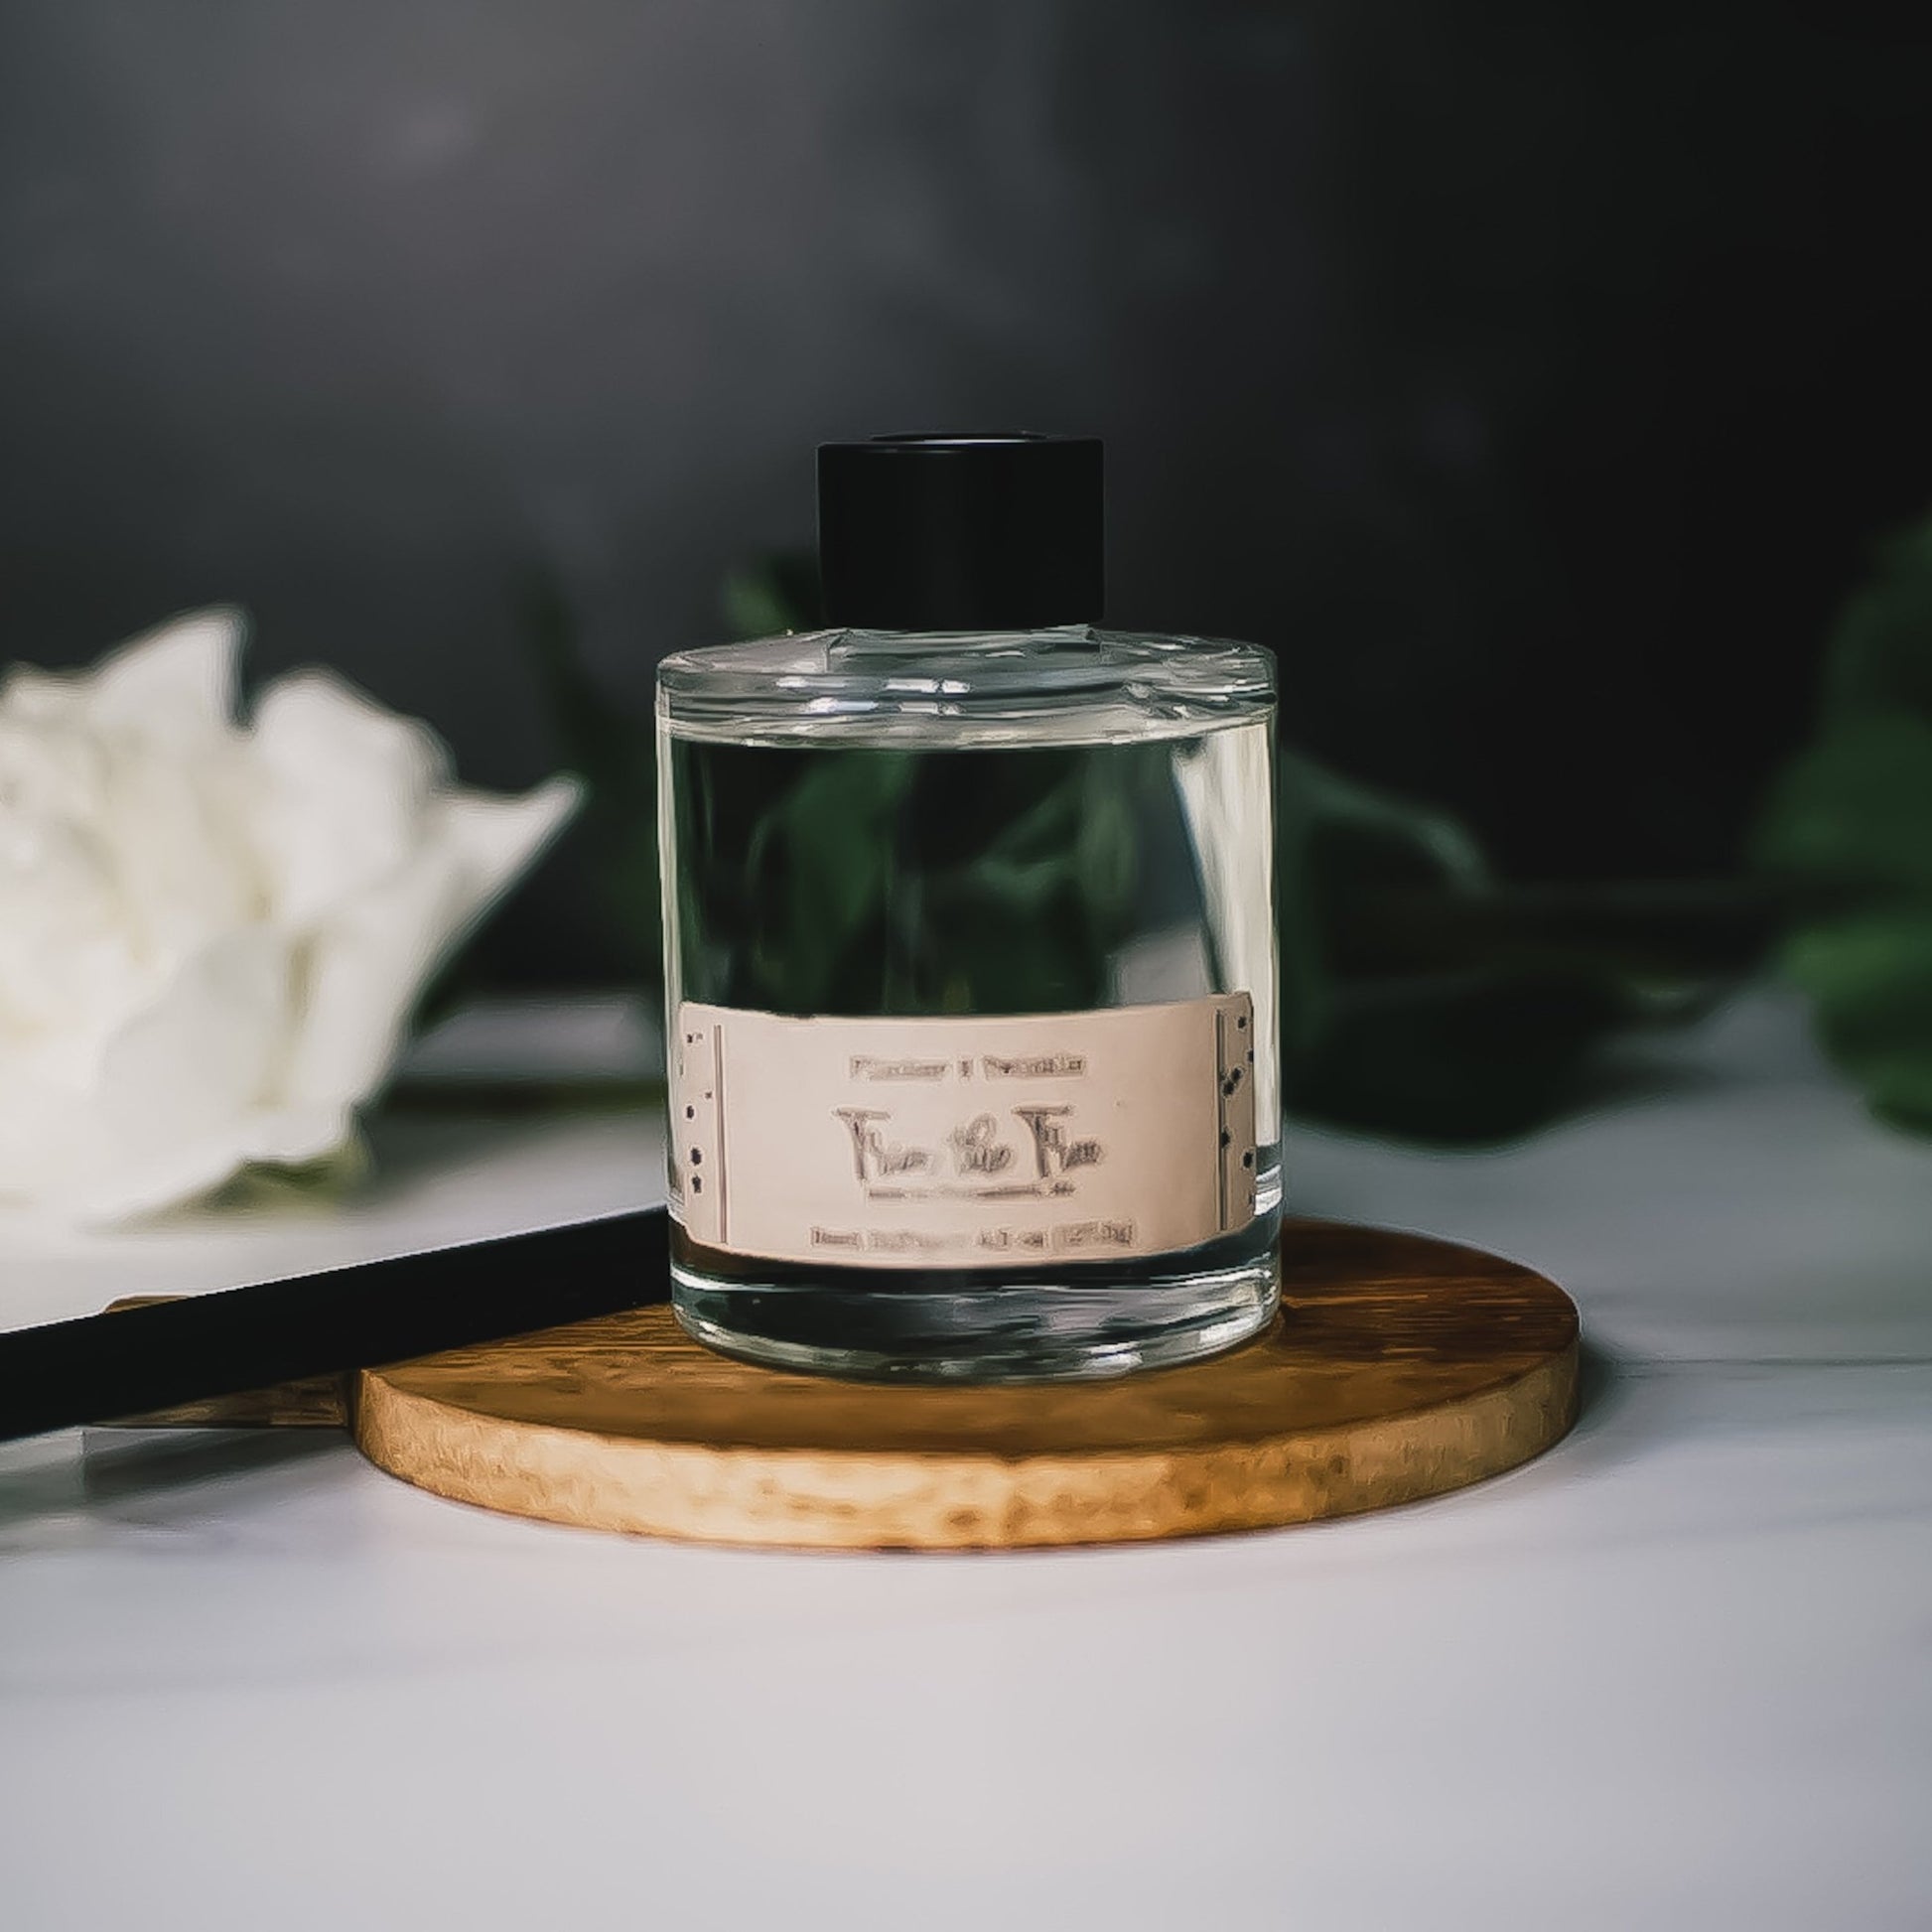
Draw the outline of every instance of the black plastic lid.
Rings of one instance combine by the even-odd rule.
[[[893,436],[820,446],[818,457],[819,548],[825,616],[832,624],[894,630],[1022,629],[1099,620],[1104,600],[1102,445],[1098,438],[964,433]]]

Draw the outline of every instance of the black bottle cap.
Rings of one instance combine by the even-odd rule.
[[[818,454],[819,550],[826,620],[832,624],[895,630],[1024,629],[1098,620],[1103,602],[1103,493],[1101,440],[1019,433],[893,436],[820,446]]]

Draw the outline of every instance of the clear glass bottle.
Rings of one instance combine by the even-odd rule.
[[[1268,654],[1245,644],[1111,633],[1090,624],[1099,597],[1099,445],[1087,440],[1001,436],[887,439],[821,451],[821,547],[830,629],[667,657],[658,673],[659,831],[664,883],[674,1309],[687,1330],[724,1351],[773,1365],[868,1377],[1003,1380],[1100,1375],[1184,1361],[1252,1336],[1275,1311],[1281,1190],[1274,856],[1274,680]]]

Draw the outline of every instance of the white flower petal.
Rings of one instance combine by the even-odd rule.
[[[344,906],[310,942],[302,1014],[282,1085],[283,1096],[289,1103],[358,1105],[373,1095],[394,1057],[415,1004],[440,957],[455,919],[456,897],[449,869],[436,854],[426,852],[392,879]]]
[[[554,777],[518,797],[456,789],[438,802],[437,812],[445,839],[459,861],[460,875],[469,902],[463,916],[466,926],[482,915],[563,828],[582,803],[583,787],[574,777]]]
[[[84,707],[86,695],[73,674],[50,673],[28,665],[14,665],[0,681],[0,724],[47,725],[65,721]]]
[[[334,1156],[355,1133],[354,1111],[346,1105],[312,1104],[296,1106],[280,1106],[255,1114],[243,1123],[243,1147],[245,1162],[301,1167]]]
[[[126,728],[146,739],[167,741],[182,758],[192,757],[201,743],[232,735],[238,661],[246,624],[239,610],[219,607],[179,618],[121,647],[81,680],[89,720],[97,726]]]
[[[228,933],[186,962],[148,1006],[113,1036],[102,1057],[97,1095],[112,1113],[114,1134],[126,1144],[194,1132],[207,1123],[234,1120],[268,1098],[290,1022],[293,965],[287,942],[264,926],[253,926]]]
[[[128,940],[162,965],[171,964],[226,931],[263,919],[268,901],[267,882],[247,827],[254,792],[243,758],[235,747],[217,744],[196,759],[147,755],[117,759],[107,787],[106,813]]]
[[[464,792],[439,802],[430,815],[431,832],[419,854],[399,875],[341,909],[317,934],[310,954],[305,1007],[283,1090],[290,1101],[360,1103],[372,1095],[392,1063],[410,1014],[433,971],[576,809],[581,791],[573,780],[555,779],[516,799]]]
[[[426,727],[386,711],[327,672],[303,672],[278,680],[263,696],[253,720],[252,749],[262,787],[255,830],[272,886],[272,914],[286,928],[306,926],[403,867],[420,842],[423,816],[447,775],[447,754]]]
[[[91,1137],[91,1098],[84,1087],[69,1086],[46,1078],[25,1053],[0,1050],[0,1201],[12,1205],[30,1203],[69,1181],[81,1169]]]
[[[39,1202],[43,1217],[76,1226],[111,1227],[210,1195],[252,1163],[299,1167],[336,1156],[354,1136],[353,1115],[345,1109],[278,1110],[249,1116],[203,1135],[122,1152],[112,1164],[93,1167]]]
[[[0,1197],[48,1202],[65,1218],[95,1221],[144,1210],[217,1185],[254,1155],[249,1126],[280,1066],[289,1022],[290,976],[286,944],[260,927],[228,934],[184,965],[148,1005],[108,1040],[94,1079],[78,1090],[30,1076],[18,1063],[6,1068],[14,1104],[0,1106]]]
[[[335,1156],[354,1135],[353,1116],[345,1109],[320,1108],[262,1113],[224,1124],[222,1130],[161,1146],[145,1148],[85,1176],[80,1183],[52,1201],[60,1219],[72,1224],[101,1227],[123,1223],[210,1194],[253,1162],[297,1167]]]
[[[99,1034],[103,1016],[110,1021],[130,1007],[147,981],[139,961],[131,959],[122,922],[114,853],[90,829],[69,817],[29,815],[25,824],[0,809],[0,1030],[39,1035],[57,1031],[70,1041],[83,1033]],[[0,743],[0,767],[5,765],[5,746]]]
[[[354,1109],[380,1086],[428,976],[572,812],[577,786],[558,780],[518,799],[453,790],[440,741],[321,672],[281,680],[246,728],[231,717],[240,619],[213,611],[164,626],[84,674],[14,673],[0,689],[0,1212],[94,1222],[127,1218],[207,1192],[252,1162],[300,1165],[335,1156],[355,1134]]]
[[[51,1217],[75,1226],[108,1227],[134,1220],[210,1194],[240,1171],[232,1136],[216,1134],[126,1152],[113,1165],[94,1167],[65,1189],[52,1192],[44,1204]]]

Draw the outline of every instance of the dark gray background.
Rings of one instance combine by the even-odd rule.
[[[1765,772],[1802,732],[1823,625],[1875,534],[1932,502],[1932,279],[1922,270],[1932,61],[1849,8],[1452,6],[1374,0],[1293,6],[1051,0],[5,0],[0,6],[1,656],[74,662],[178,607],[234,599],[256,615],[255,674],[319,658],[441,728],[476,781],[525,783],[556,760],[519,631],[517,588],[538,568],[561,582],[602,682],[641,706],[656,653],[718,635],[717,583],[732,560],[810,535],[810,447],[822,437],[974,424],[1098,430],[1110,438],[1113,620],[1257,636],[1282,652],[1288,730],[1353,771],[1456,804],[1521,875],[1698,873],[1729,864]],[[615,971],[621,961],[567,856],[494,936],[499,970],[552,979]]]

